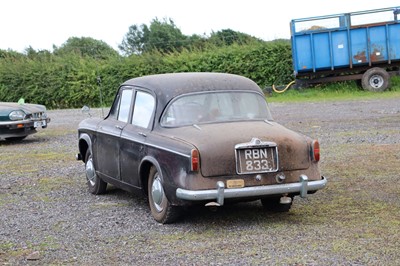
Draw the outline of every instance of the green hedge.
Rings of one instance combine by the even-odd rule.
[[[204,51],[186,51],[164,55],[157,53],[138,55],[127,57],[118,56],[101,60],[90,57],[84,57],[73,53],[65,55],[55,55],[50,53],[42,55],[39,54],[32,58],[25,56],[3,56],[0,60],[0,101],[17,101],[22,97],[27,102],[45,104],[49,109],[62,108],[78,108],[86,104],[96,108],[100,105],[98,78],[100,76],[104,105],[110,105],[119,85],[126,80],[135,77],[152,74],[175,72],[223,72],[237,74],[251,78],[261,87],[270,86],[275,83],[286,83],[291,80],[292,67],[290,43],[286,41],[274,41],[259,44],[241,45],[235,45],[211,49]]]

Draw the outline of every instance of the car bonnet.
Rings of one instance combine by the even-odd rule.
[[[27,114],[38,112],[42,112],[46,111],[46,110],[45,106],[36,104],[23,104],[4,102],[0,102],[0,114],[3,115],[8,115],[12,111],[17,110],[21,110],[25,112]]]

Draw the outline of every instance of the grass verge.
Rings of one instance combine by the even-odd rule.
[[[355,81],[331,83],[327,84],[317,85],[314,87],[302,89],[294,89],[292,88],[283,93],[279,93],[273,92],[267,97],[269,102],[304,102],[311,101],[315,102],[341,100],[365,100],[381,98],[391,98],[400,97],[400,77],[395,76],[391,78],[391,88],[381,93],[366,91],[358,86]]]

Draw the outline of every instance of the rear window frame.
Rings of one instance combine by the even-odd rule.
[[[238,90],[213,90],[194,92],[182,94],[171,99],[166,106],[163,111],[160,117],[159,122],[160,126],[164,128],[176,128],[195,125],[218,123],[228,123],[244,121],[274,121],[271,114],[268,103],[266,100],[265,95],[260,92],[256,91],[248,90]],[[209,94],[212,93],[244,93],[255,94],[259,97],[262,97],[266,105],[267,113],[268,118],[258,119],[243,119],[224,121],[207,122],[201,123],[196,123],[180,125],[170,125],[165,123],[165,117],[168,113],[169,109],[174,103],[180,99],[185,97],[205,94]]]

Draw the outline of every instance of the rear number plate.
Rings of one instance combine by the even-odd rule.
[[[237,154],[237,168],[238,174],[262,173],[265,172],[275,172],[278,170],[277,153],[277,147],[261,147],[259,148],[252,148],[238,149],[236,150]]]

